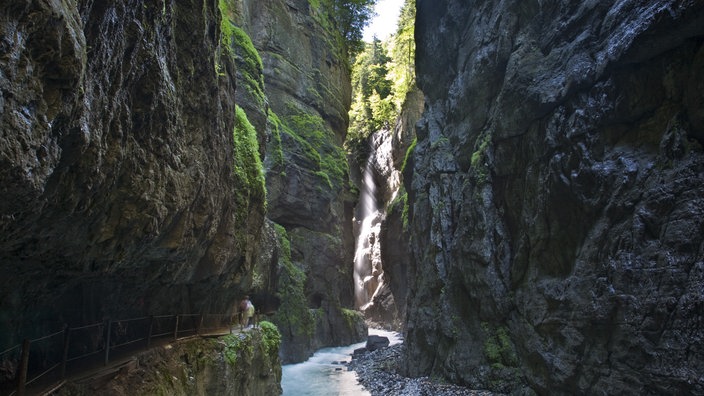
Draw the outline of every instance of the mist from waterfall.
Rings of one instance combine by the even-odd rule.
[[[369,155],[362,176],[362,182],[360,188],[359,202],[357,208],[357,216],[355,220],[358,226],[358,233],[355,252],[354,265],[355,307],[361,309],[370,301],[377,286],[369,284],[374,280],[372,275],[373,271],[372,259],[373,251],[373,246],[376,240],[377,235],[376,231],[380,220],[379,208],[376,197],[377,186],[374,180],[373,169],[373,155]]]

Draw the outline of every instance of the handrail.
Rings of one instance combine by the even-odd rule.
[[[157,315],[115,320],[107,319],[101,322],[72,327],[65,325],[62,330],[34,339],[24,339],[23,344],[18,344],[0,352],[0,367],[9,381],[0,384],[0,394],[16,395],[24,396],[26,387],[60,368],[60,373],[55,373],[51,376],[55,383],[66,378],[67,364],[82,360],[97,354],[104,354],[104,365],[109,364],[110,353],[118,349],[145,343],[144,347],[149,348],[153,340],[169,336],[174,340],[201,334],[203,330],[229,329],[230,334],[234,324],[240,321],[236,319],[243,313],[238,310],[231,314],[197,314],[189,313],[170,315]],[[36,344],[41,342],[50,344],[37,349]],[[56,337],[58,340],[48,341]],[[58,335],[64,335],[59,340]]]
[[[30,340],[30,341],[34,343],[38,342],[43,341],[50,338],[63,333],[64,331],[62,330],[57,332],[56,332],[39,338]]]
[[[84,326],[74,327],[70,329],[72,330],[81,330],[92,327],[100,326],[104,325],[104,322],[98,322],[98,323],[86,325]]]
[[[0,356],[5,354],[15,349],[17,349],[21,347],[21,344],[18,344],[4,351],[0,352]]]

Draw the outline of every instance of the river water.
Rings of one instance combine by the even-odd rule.
[[[341,347],[326,348],[319,350],[305,362],[295,364],[283,365],[281,384],[284,396],[349,396],[370,395],[370,393],[359,384],[354,371],[348,371],[344,362],[350,362],[352,354],[354,350],[365,346],[366,341],[359,343]],[[369,329],[369,334],[388,337],[391,345],[402,342],[401,334],[377,329]]]

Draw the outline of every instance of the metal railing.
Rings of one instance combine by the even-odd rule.
[[[189,337],[207,335],[227,329],[231,333],[234,324],[240,324],[241,312],[234,314],[186,314],[153,316],[114,320],[108,319],[104,321],[77,327],[65,326],[62,330],[34,339],[24,339],[23,342],[0,352],[0,395],[25,396],[28,386],[44,380],[49,385],[65,379],[70,365],[78,367],[80,362],[96,365],[108,365],[112,356],[121,352],[136,352],[150,347],[155,340],[164,341],[172,341]]]

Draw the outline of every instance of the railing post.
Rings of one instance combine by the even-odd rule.
[[[17,394],[20,396],[25,396],[25,391],[27,376],[28,364],[29,358],[30,340],[25,338],[23,341],[21,355],[18,377]]]
[[[111,327],[112,321],[109,319],[107,319],[107,334],[106,338],[105,355],[104,363],[107,367],[109,359],[109,355],[111,339]]]
[[[203,314],[200,314],[198,323],[196,327],[196,335],[200,335],[201,329],[203,324],[204,316]]]
[[[69,349],[70,341],[70,336],[71,330],[67,323],[65,324],[64,333],[64,343],[63,356],[61,368],[61,379],[64,379],[66,375],[66,369],[68,358]]]
[[[174,336],[174,340],[175,342],[178,338],[178,329],[179,319],[179,315],[176,315],[175,323]]]
[[[151,339],[153,332],[154,317],[152,314],[149,319],[149,328],[147,338],[147,348],[149,348],[151,343]]]

